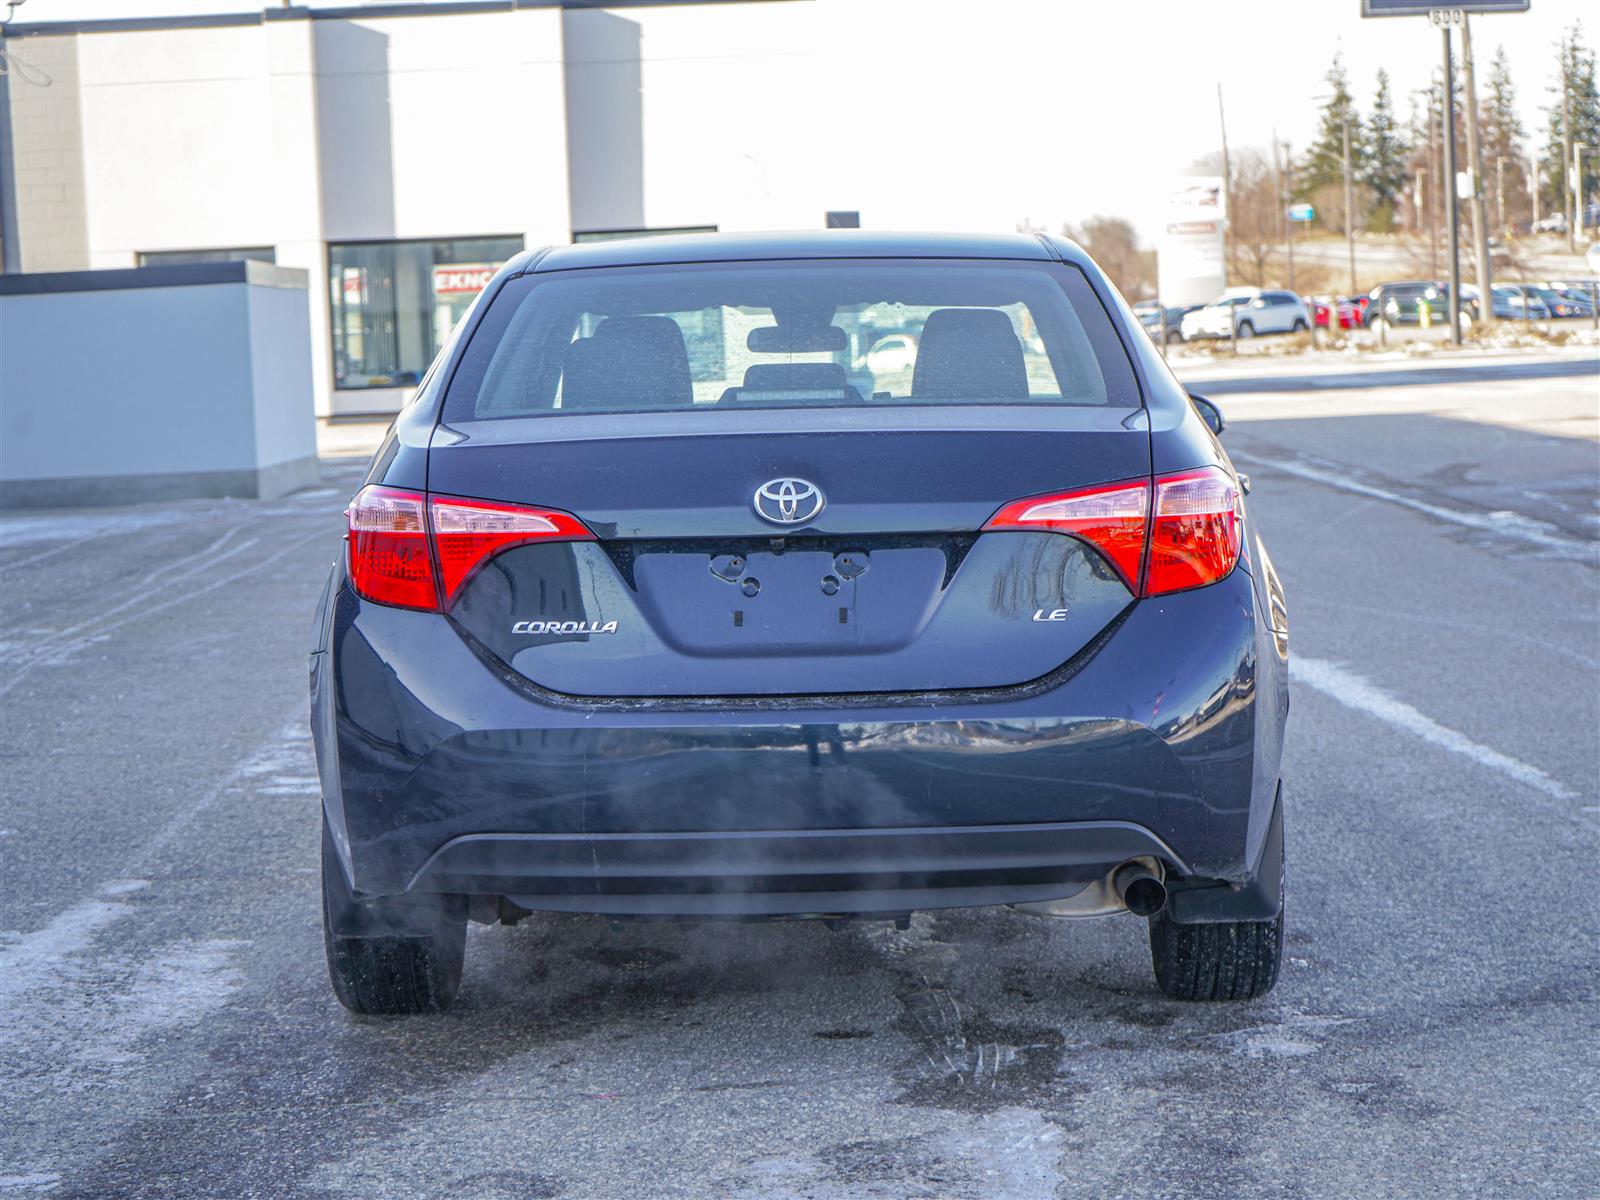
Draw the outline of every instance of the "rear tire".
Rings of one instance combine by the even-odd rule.
[[[1308,327],[1306,322],[1300,318],[1296,318],[1291,329],[1291,333],[1298,333],[1305,332]]]
[[[460,989],[464,959],[466,923],[464,910],[441,897],[436,930],[427,936],[347,936],[335,933],[329,914],[330,905],[354,903],[324,820],[322,864],[323,929],[330,982],[340,1003],[355,1014],[397,1015],[439,1012],[447,1008]]]
[[[1247,321],[1240,324],[1236,336],[1240,339],[1254,338],[1256,332],[1253,324]]]
[[[1179,925],[1160,913],[1148,921],[1152,961],[1159,990],[1172,999],[1188,1001],[1249,1000],[1267,994],[1278,980],[1283,944],[1283,913],[1270,921]]]
[[[1281,964],[1284,934],[1284,912],[1281,898],[1278,914],[1270,920],[1183,924],[1171,920],[1164,910],[1148,920],[1152,963],[1159,989],[1169,998],[1188,1001],[1251,1000],[1267,994],[1277,982]],[[1279,898],[1285,894],[1283,842],[1278,836],[1276,864],[1261,863],[1261,870],[1277,869]]]

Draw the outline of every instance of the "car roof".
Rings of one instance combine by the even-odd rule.
[[[776,233],[715,233],[626,238],[555,247],[532,263],[531,269],[538,273],[595,267],[775,259],[840,258],[981,258],[1050,261],[1055,257],[1039,238],[1022,234],[964,234],[904,233],[852,230],[831,230]],[[1057,243],[1070,262],[1073,249],[1069,243]]]

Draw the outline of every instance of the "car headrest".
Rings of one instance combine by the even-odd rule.
[[[846,370],[841,364],[830,362],[756,364],[746,369],[742,385],[726,396],[730,403],[775,403],[812,401],[821,402],[859,399],[859,394],[848,386]]]
[[[649,315],[605,318],[592,337],[575,340],[566,349],[563,363],[562,408],[649,408],[688,407],[694,402],[687,348],[678,324],[669,317]]]
[[[995,309],[944,308],[931,312],[923,326],[913,371],[911,397],[926,399],[1026,399],[1029,393],[1022,346],[1006,313]]]

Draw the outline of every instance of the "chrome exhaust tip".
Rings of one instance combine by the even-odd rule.
[[[1141,917],[1150,917],[1159,913],[1165,906],[1167,899],[1167,890],[1160,876],[1142,862],[1134,861],[1123,865],[1113,875],[1113,885],[1117,895],[1129,912]]]

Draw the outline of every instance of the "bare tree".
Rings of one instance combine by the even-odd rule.
[[[1063,227],[1063,234],[1079,243],[1100,266],[1123,295],[1135,300],[1154,295],[1156,284],[1156,252],[1141,247],[1134,226],[1126,218],[1098,215],[1089,218],[1076,227],[1069,225]]]

